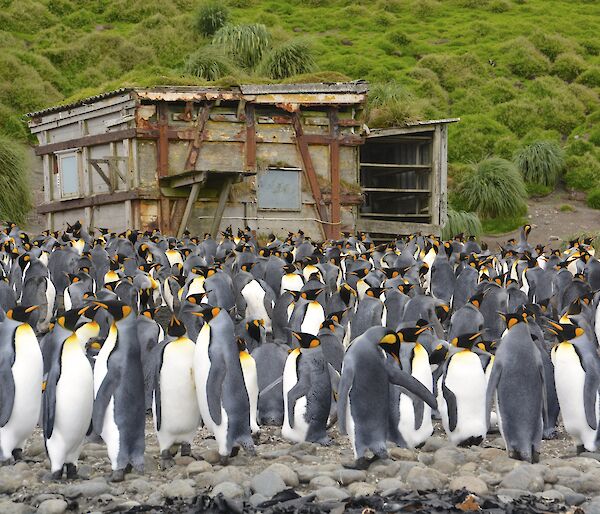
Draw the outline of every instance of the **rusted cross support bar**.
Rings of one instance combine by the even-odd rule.
[[[319,219],[326,222],[328,221],[328,217],[322,197],[316,173],[313,164],[308,145],[306,141],[299,113],[294,111],[293,116],[293,123],[296,139],[296,144],[301,157],[304,172],[310,187],[312,195],[314,199]],[[324,228],[324,236],[328,236]]]
[[[195,129],[195,138],[191,141],[188,155],[184,169],[186,171],[194,171],[204,137],[205,126],[208,120],[212,103],[209,102],[200,107],[197,119],[197,125]]]

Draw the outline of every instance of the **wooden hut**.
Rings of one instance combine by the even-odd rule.
[[[225,226],[242,227],[248,225],[260,234],[283,233],[300,228],[316,239],[337,237],[342,230],[365,230],[382,237],[415,231],[438,233],[446,218],[447,124],[456,120],[429,121],[395,129],[370,130],[360,120],[369,89],[366,83],[244,85],[230,88],[201,87],[124,88],[68,104],[28,114],[28,126],[39,142],[34,152],[43,159],[44,199],[37,211],[47,215],[47,227],[52,230],[64,227],[77,218],[87,225],[115,230],[159,228],[163,233],[182,234],[186,227],[194,233],[216,233]]]

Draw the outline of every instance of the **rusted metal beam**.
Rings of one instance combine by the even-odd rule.
[[[158,194],[145,191],[135,190],[131,191],[117,192],[110,194],[101,194],[79,199],[66,200],[62,201],[57,201],[40,205],[37,209],[38,213],[43,214],[102,205],[125,202],[123,201],[144,199],[157,200]]]
[[[362,205],[364,202],[364,198],[362,194],[346,193],[340,193],[340,204],[348,206],[355,205]],[[331,203],[331,193],[323,193],[323,199],[325,203]]]
[[[209,102],[200,107],[197,119],[197,125],[195,129],[195,136],[190,144],[189,151],[184,168],[185,171],[193,171],[196,165],[203,139],[204,139],[206,124],[213,103]]]
[[[296,139],[296,144],[301,157],[303,169],[313,197],[315,202],[319,219],[324,222],[328,221],[327,213],[322,198],[320,189],[307,142],[304,133],[301,120],[299,113],[295,112],[293,115],[293,123]],[[323,229],[325,238],[327,231]]]
[[[117,131],[109,132],[102,134],[90,135],[50,144],[37,146],[35,149],[35,154],[39,156],[53,153],[74,148],[99,145],[117,141],[121,141],[124,139],[136,138],[137,132],[135,128],[131,128]]]
[[[255,117],[254,105],[246,104],[245,108],[246,122],[246,137],[245,148],[246,170],[256,171],[256,140]]]
[[[323,145],[330,145],[334,139],[342,146],[356,146],[364,144],[365,139],[364,137],[352,135],[338,136],[336,139],[329,135],[308,134],[304,136],[306,141],[308,144]]]
[[[337,108],[333,107],[328,110],[329,125],[330,135],[332,139],[329,149],[330,165],[331,197],[331,224],[329,230],[329,237],[333,239],[338,239],[340,234],[341,226],[341,210],[340,197],[341,193],[340,174],[340,147],[338,139],[339,135],[338,116]]]
[[[158,124],[159,131],[157,149],[157,174],[159,178],[168,175],[169,157],[169,140],[167,136],[168,124],[167,109],[165,104],[158,104],[159,121]]]

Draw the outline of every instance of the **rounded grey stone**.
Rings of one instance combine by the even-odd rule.
[[[141,478],[137,478],[127,483],[127,490],[134,493],[149,494],[156,488],[146,480]]]
[[[290,487],[296,487],[299,485],[299,481],[298,474],[285,464],[279,463],[273,463],[264,470],[267,471],[271,471],[279,475],[286,485]]]
[[[415,461],[403,461],[397,462],[398,466],[398,470],[395,476],[400,476],[401,480],[406,480],[409,473],[412,469],[417,467],[420,468],[424,468],[423,464],[419,462]]]
[[[488,493],[488,487],[486,483],[481,479],[477,477],[469,475],[459,476],[451,480],[449,484],[449,489],[453,491],[464,489],[472,493],[479,495],[484,495]]]
[[[439,472],[431,468],[413,467],[408,473],[406,480],[408,487],[413,490],[437,490],[442,489],[447,478]]]
[[[251,481],[251,487],[253,492],[261,494],[267,498],[271,498],[276,494],[286,489],[286,485],[282,478],[275,472],[266,470],[254,476]]]
[[[545,500],[564,502],[564,496],[561,492],[554,489],[550,489],[542,492],[535,493],[535,496]]]
[[[439,449],[449,444],[447,440],[441,437],[437,436],[431,436],[425,443],[421,449],[424,452],[434,452]]]
[[[496,492],[499,498],[502,497],[513,499],[520,498],[518,497],[529,495],[530,492],[520,489],[515,488],[513,489],[503,488],[499,488]]]
[[[376,492],[376,485],[365,482],[354,482],[347,487],[348,491],[351,495],[356,497],[372,495]]]
[[[212,466],[209,462],[200,460],[201,461],[194,461],[189,463],[186,467],[186,472],[188,477],[196,475],[203,472],[209,472],[213,470]]]
[[[63,495],[68,498],[75,498],[80,496],[87,497],[96,497],[110,492],[111,488],[104,478],[98,478],[85,482],[72,484],[64,488],[62,492]]]
[[[349,497],[348,493],[344,490],[336,487],[324,487],[316,490],[316,496],[318,500],[323,501],[340,501],[344,500]]]
[[[576,506],[582,504],[586,500],[586,496],[571,489],[571,488],[557,484],[553,485],[553,489],[558,491],[563,494],[565,503],[571,506]]]
[[[544,482],[543,475],[540,470],[531,465],[526,464],[522,464],[506,474],[500,484],[500,487],[504,489],[520,489],[528,491],[532,493],[543,491],[544,487]]]
[[[403,483],[399,480],[395,478],[385,478],[381,480],[376,484],[376,490],[379,492],[391,491],[400,490],[405,487]]]
[[[262,503],[268,500],[268,499],[263,496],[259,494],[253,494],[249,499],[249,503],[254,507],[256,507]]]
[[[178,479],[162,485],[161,490],[165,497],[174,498],[190,498],[195,496],[194,482],[191,480],[186,480]]]
[[[336,480],[341,484],[345,486],[350,484],[354,482],[366,481],[367,477],[366,472],[361,470],[344,469],[340,469],[332,473],[332,477]]]
[[[46,500],[40,504],[37,510],[37,514],[62,514],[66,511],[68,506],[67,502],[61,499],[50,499]]]
[[[33,514],[36,509],[26,504],[22,503],[15,502],[9,501],[0,501],[0,512],[3,514]]]
[[[211,481],[213,486],[215,486],[222,482],[227,482],[242,483],[246,478],[246,474],[242,472],[241,468],[234,466],[227,466],[214,473],[211,473],[212,477]]]
[[[335,487],[339,484],[332,477],[323,475],[319,476],[313,478],[309,483],[309,487],[312,489],[319,489],[325,487]]]
[[[231,482],[221,482],[213,488],[210,494],[211,497],[217,496],[219,493],[228,498],[235,498],[243,496],[244,492],[243,488],[238,484]]]

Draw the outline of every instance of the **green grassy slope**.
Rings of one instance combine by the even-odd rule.
[[[567,183],[579,187],[600,181],[600,22],[600,3],[592,0],[227,0],[231,23],[264,23],[277,44],[296,37],[310,43],[319,72],[339,72],[321,76],[363,78],[375,83],[394,83],[394,92],[407,102],[405,117],[432,118],[458,116],[464,121],[451,129],[450,160],[454,163],[467,163],[491,155],[509,158],[524,143],[542,138],[560,141],[567,150]],[[197,33],[193,16],[200,2],[187,0],[0,0],[0,132],[25,141],[27,134],[19,118],[22,113],[125,84],[196,83],[200,80],[182,73],[188,55],[211,42]],[[262,80],[248,69],[224,81]],[[383,122],[391,120],[384,108],[378,119]]]

